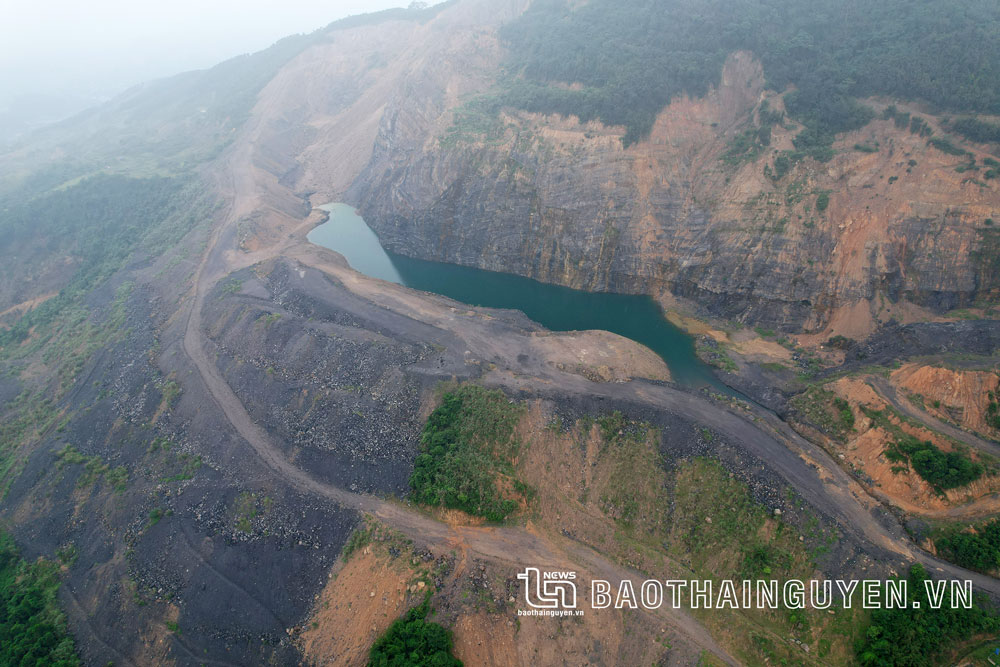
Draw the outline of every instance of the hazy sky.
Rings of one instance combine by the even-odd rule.
[[[65,93],[106,96],[142,81],[187,70],[210,66],[233,55],[260,50],[286,35],[312,31],[345,16],[410,4],[407,0],[155,0],[0,0],[0,110],[12,99],[28,93]]]

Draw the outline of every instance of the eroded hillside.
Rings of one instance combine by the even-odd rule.
[[[883,629],[871,613],[612,612],[607,617],[519,624],[516,574],[528,565],[575,569],[583,580],[645,576],[936,576],[971,579],[979,590],[998,597],[996,313],[998,220],[1000,219],[994,144],[969,144],[932,108],[889,98],[865,97],[859,125],[801,150],[803,133],[816,129],[774,88],[769,59],[742,48],[720,50],[710,84],[673,97],[651,117],[648,133],[573,116],[482,104],[502,86],[511,46],[503,30],[537,2],[468,0],[341,24],[275,50],[248,83],[240,64],[140,92],[0,160],[6,177],[0,192],[29,193],[36,208],[18,209],[17,259],[5,276],[41,257],[30,281],[0,289],[3,516],[25,559],[59,560],[60,602],[84,662],[359,663],[394,619],[428,600],[438,621],[454,631],[456,653],[468,663],[851,663],[860,650],[963,656],[996,627],[996,617],[960,618],[953,645],[880,640]],[[404,254],[515,273],[589,290],[650,293],[697,337],[698,350],[743,397],[702,393],[670,383],[670,371],[651,350],[608,332],[549,333],[517,311],[483,309],[361,275],[305,234],[326,217],[314,206],[331,200],[356,204],[387,247]],[[467,501],[433,502],[469,480],[449,478],[447,466],[431,467],[423,437],[431,416],[457,386],[490,392],[496,405],[517,408],[501,459],[466,476],[498,497],[502,520]],[[73,198],[108,183],[144,192],[159,182],[84,178],[104,171],[150,176],[163,171],[183,196],[166,194],[163,209],[102,217],[108,235],[47,245],[32,218],[53,201],[72,211]],[[181,108],[160,136],[139,141],[144,110],[183,88]],[[230,75],[244,105],[231,108],[200,88]],[[426,489],[414,471],[446,471]],[[559,80],[554,87],[577,94],[584,84]],[[184,116],[207,103],[204,125]],[[66,167],[59,157],[77,150],[82,161]]]

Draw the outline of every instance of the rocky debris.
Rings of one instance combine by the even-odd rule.
[[[337,305],[337,299],[358,300],[327,279],[316,277],[331,289],[313,295],[286,263],[279,263],[260,281],[273,296],[270,300],[238,295],[222,295],[210,303],[213,323],[209,328],[218,347],[219,365],[229,383],[256,420],[277,436],[275,440],[305,467],[326,480],[354,491],[403,494],[408,490],[407,482],[422,423],[419,417],[421,394],[434,381],[423,373],[426,362],[443,355],[434,345],[414,340],[409,332],[394,332],[385,325],[358,316]]]
[[[922,356],[949,353],[991,356],[1000,348],[1000,320],[964,320],[956,322],[925,322],[903,325],[891,323],[883,327],[867,340],[853,347],[849,352],[843,366],[829,370],[826,374],[832,374],[869,365],[888,365],[903,359]]]

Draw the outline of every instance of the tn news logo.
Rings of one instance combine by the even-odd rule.
[[[576,572],[570,571],[552,571],[540,572],[538,568],[529,567],[522,573],[517,574],[517,578],[525,582],[525,596],[528,606],[539,609],[574,609],[576,605]]]

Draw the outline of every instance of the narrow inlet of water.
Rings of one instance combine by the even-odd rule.
[[[715,391],[729,395],[734,393],[714,376],[710,367],[697,357],[692,337],[665,319],[662,309],[648,296],[583,291],[545,283],[524,277],[463,266],[410,258],[385,251],[375,234],[351,206],[337,202],[318,207],[329,213],[329,220],[308,233],[308,241],[341,253],[353,268],[361,273],[416,289],[442,295],[473,306],[521,310],[532,320],[553,331],[569,331],[595,329],[611,331],[647,346],[665,361],[675,382],[691,388],[711,387]]]

